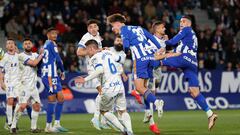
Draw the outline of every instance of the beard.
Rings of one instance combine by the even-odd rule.
[[[114,47],[117,52],[124,50],[123,49],[123,45],[121,44],[115,44]]]
[[[28,48],[24,50],[26,51],[25,52],[29,53],[33,50]]]

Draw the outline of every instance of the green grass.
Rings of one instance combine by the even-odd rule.
[[[207,119],[205,115],[202,111],[171,111],[165,112],[163,118],[158,121],[156,116],[155,119],[161,130],[161,135],[240,135],[240,110],[226,110],[222,111],[218,110],[216,111],[219,117],[216,125],[210,133],[207,128]],[[98,131],[93,128],[90,123],[90,118],[91,120],[92,115],[88,114],[63,114],[62,118],[61,123],[64,127],[69,129],[71,131],[68,133],[60,133],[60,135],[102,135],[119,135],[119,133],[112,130],[106,130]],[[151,135],[147,124],[143,124],[142,121],[143,117],[143,113],[130,113],[132,121],[133,128],[135,135]],[[19,122],[19,129],[20,127],[19,135],[27,135],[31,133],[29,133],[30,125],[30,121],[27,116],[23,116]],[[0,135],[10,134],[3,128],[5,120],[5,117],[1,116],[0,119]],[[43,129],[45,126],[45,115],[41,115],[38,123],[39,127]],[[46,133],[41,133],[38,135],[43,135]]]

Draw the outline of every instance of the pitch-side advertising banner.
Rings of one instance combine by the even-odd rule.
[[[216,70],[211,71],[200,71],[198,77],[200,85],[199,84],[200,90],[205,97],[208,104],[212,109],[240,109],[240,72],[224,72]],[[158,87],[156,91],[157,98],[162,98],[165,102],[164,110],[189,110],[200,109],[188,92],[188,83],[184,80],[182,72],[161,72],[160,82]],[[66,79],[62,82],[63,86],[63,91],[66,102],[65,100],[63,111],[65,113],[93,113],[95,110],[95,98],[98,94],[94,86],[93,82],[89,81],[80,87],[75,85],[74,78],[80,75],[86,75],[79,73],[66,73]],[[130,94],[131,90],[135,87],[133,87],[132,75],[128,74],[129,79],[124,83],[127,100],[127,106],[129,111],[143,111],[144,105],[138,104],[135,100]],[[42,104],[42,113],[46,113],[47,101],[47,94],[44,90],[44,86],[41,81],[41,77],[38,80],[38,91],[39,91]],[[5,115],[6,99],[5,92],[0,89],[0,115]]]

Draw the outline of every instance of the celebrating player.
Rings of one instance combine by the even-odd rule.
[[[134,63],[134,83],[137,91],[141,94],[143,95],[147,102],[151,102],[155,104],[158,112],[158,116],[161,117],[163,112],[163,104],[164,104],[163,100],[158,100],[151,91],[147,88],[146,83],[147,85],[147,79],[152,78],[152,69],[153,71],[152,63],[154,59],[153,55],[156,49],[161,48],[161,46],[155,38],[148,32],[144,29],[139,26],[129,26],[125,25],[126,20],[124,16],[120,14],[113,14],[107,18],[107,22],[113,27],[112,30],[117,34],[121,33],[121,37],[123,41],[123,48],[125,52],[128,52],[130,48],[131,51]],[[149,39],[156,45],[151,45],[147,40]]]
[[[0,62],[0,81],[2,89],[6,91],[7,104],[6,109],[7,119],[8,125],[9,130],[10,128],[12,123],[13,113],[14,111],[13,106],[15,106],[16,99],[18,96],[19,89],[20,83],[19,68],[19,64],[18,55],[16,52],[16,45],[14,41],[14,40],[9,38],[8,40],[7,38],[6,45],[7,53],[5,53],[3,58]],[[4,75],[3,73],[4,71]]]
[[[38,55],[37,53],[32,53],[32,49],[33,45],[31,40],[27,38],[23,42],[23,46],[24,52],[20,53],[19,56],[20,74],[21,72],[20,78],[21,76],[21,88],[19,94],[19,102],[20,106],[15,110],[12,124],[11,129],[11,133],[16,133],[16,125],[19,118],[21,117],[22,113],[27,106],[28,102],[28,100],[31,100],[33,109],[31,113],[31,132],[34,133],[39,133],[40,131],[37,127],[37,122],[40,109],[40,100],[38,90],[36,84],[37,86],[37,76],[36,67],[37,65],[41,60],[43,56],[42,54]]]
[[[48,93],[48,98],[47,117],[47,121],[46,125],[45,132],[67,132],[68,130],[64,128],[60,125],[60,119],[62,111],[64,101],[64,97],[63,96],[61,82],[60,77],[63,81],[65,79],[64,70],[63,64],[58,52],[56,41],[57,35],[58,35],[58,31],[54,28],[49,28],[47,31],[47,35],[48,41],[47,39],[44,45],[44,54],[41,65],[40,65],[42,81],[44,85],[45,89]],[[52,127],[52,123],[53,115],[54,111],[55,112],[55,117],[54,127]],[[59,77],[57,70],[58,68],[61,72]],[[56,108],[55,103],[57,99],[57,101]]]
[[[206,100],[204,96],[200,93],[199,88],[198,74],[197,49],[198,45],[197,38],[194,31],[192,30],[191,25],[191,20],[189,16],[183,16],[180,21],[180,32],[175,36],[171,39],[166,41],[166,45],[175,46],[177,47],[172,51],[174,52],[163,54],[162,52],[156,53],[155,58],[160,60],[161,58],[160,64],[162,65],[174,67],[183,69],[184,74],[184,78],[188,80],[189,84],[189,88],[188,88],[191,95],[197,102],[200,106],[206,113],[208,118],[208,128],[210,131],[213,127],[218,116],[210,109],[206,102]]]
[[[87,23],[87,28],[88,32],[82,37],[78,44],[77,55],[80,56],[86,57],[87,65],[87,71],[89,75],[93,70],[93,69],[89,64],[89,59],[90,59],[87,55],[86,47],[85,44],[88,40],[92,40],[93,38],[96,42],[97,41],[99,49],[100,48],[102,48],[102,42],[101,44],[102,39],[98,31],[99,30],[98,23],[99,23],[98,20],[93,19],[89,19]],[[96,104],[96,111],[94,112],[94,116],[91,120],[91,122],[96,129],[101,130],[101,128],[107,128],[109,127],[105,124],[106,122],[106,121],[103,117],[101,120],[101,124],[99,121],[100,112],[99,107],[100,98],[98,95],[95,100]],[[94,85],[94,86],[98,91],[99,93],[101,90],[101,85],[97,78],[92,80]]]
[[[87,77],[83,78],[84,77],[80,77],[75,80],[75,83],[84,83],[94,78],[96,78],[100,76],[101,75],[102,88],[102,92],[100,94],[100,111],[101,113],[104,117],[124,134],[128,135],[132,135],[133,134],[130,116],[129,115],[126,110],[126,101],[123,83],[122,82],[119,69],[117,66],[116,62],[118,59],[118,57],[114,56],[113,53],[107,50],[102,50],[104,51],[99,52],[98,43],[94,40],[90,40],[86,42],[87,50],[88,55],[92,58],[90,59],[91,63],[91,66],[94,67],[94,71],[90,73]],[[117,118],[111,111],[114,106],[116,106],[116,110],[118,111],[119,117],[122,121],[122,125],[121,123]]]

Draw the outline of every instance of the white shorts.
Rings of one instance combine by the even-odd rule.
[[[37,88],[33,89],[26,89],[25,87],[25,90],[22,90],[19,95],[19,103],[28,103],[29,99],[31,102],[31,104],[37,103],[41,103],[38,90]]]
[[[112,110],[115,105],[117,111],[120,110],[126,110],[126,99],[124,91],[123,93],[118,93],[117,95],[113,96],[112,96],[108,94],[103,94],[99,96],[101,96],[100,105],[100,110],[103,111],[108,111]]]
[[[9,98],[17,98],[19,95],[19,89],[20,91],[19,87],[20,89],[20,84],[12,85],[7,85],[6,83],[6,96],[7,100]]]

